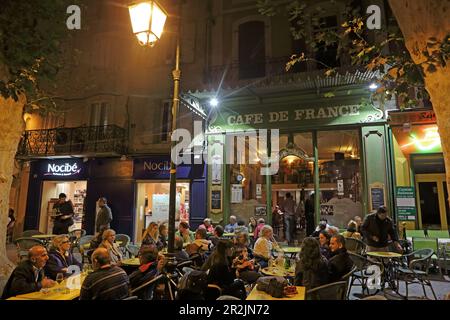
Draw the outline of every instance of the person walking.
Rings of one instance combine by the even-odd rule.
[[[110,224],[113,219],[112,214],[112,212],[110,208],[107,204],[107,199],[103,197],[100,197],[98,201],[98,205],[100,208],[98,212],[97,211],[96,222],[96,230],[98,233],[102,229],[107,230],[105,229],[110,229]]]
[[[285,237],[288,244],[292,244],[293,242],[293,238],[295,237],[294,233],[296,221],[295,216],[296,209],[296,205],[295,201],[292,197],[291,193],[287,192],[285,197],[286,197],[280,207],[281,211],[284,213],[285,231]]]

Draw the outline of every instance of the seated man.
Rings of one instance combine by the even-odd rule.
[[[194,236],[194,232],[190,231],[188,222],[184,221],[183,221],[179,223],[178,231],[176,232],[176,236],[178,236],[182,238],[184,244],[191,243],[193,242],[195,238]]]
[[[214,247],[217,246],[217,245],[219,241],[223,236],[224,230],[222,226],[221,225],[217,225],[214,229],[213,236],[209,237],[209,239]]]
[[[335,282],[340,281],[343,276],[349,272],[350,272],[353,266],[353,262],[345,247],[345,239],[342,235],[338,234],[331,237],[330,243],[331,257],[328,262],[329,278],[329,282]]]
[[[28,260],[22,261],[13,271],[3,291],[2,299],[6,299],[13,296],[39,291],[43,288],[49,288],[55,285],[55,281],[44,277],[44,267],[49,259],[46,248],[40,245],[30,248],[28,255]]]
[[[80,294],[80,300],[118,300],[126,298],[129,296],[129,279],[125,271],[119,267],[111,265],[110,255],[106,248],[97,248],[92,255],[92,260],[94,271],[93,273],[89,274],[83,282]]]
[[[195,239],[192,244],[196,246],[199,250],[205,251],[209,251],[209,249],[211,242],[205,238],[207,238],[207,233],[205,229],[203,229],[199,228],[195,233]]]
[[[238,227],[237,220],[236,216],[232,215],[229,219],[229,224],[226,225],[224,229],[225,231],[225,233],[234,233],[236,228]]]
[[[164,262],[163,256],[158,256],[158,251],[156,247],[151,248],[149,247],[142,251],[139,256],[140,266],[137,270],[132,273],[129,277],[131,289],[135,289],[153,279],[158,276],[162,269]],[[137,295],[139,299],[146,300],[151,300],[153,297],[153,293],[154,285],[149,285],[137,291],[133,295]]]
[[[175,257],[178,263],[184,262],[188,260],[189,260],[189,255],[183,247],[183,240],[181,237],[177,236],[175,237],[174,250]]]

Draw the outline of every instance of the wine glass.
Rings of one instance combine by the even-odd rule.
[[[55,279],[59,286],[61,284],[64,279],[64,274],[62,273],[57,273],[56,278],[57,279]]]

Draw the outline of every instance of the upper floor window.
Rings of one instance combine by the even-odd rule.
[[[107,126],[109,123],[108,119],[109,113],[109,106],[106,102],[103,102],[99,103],[92,103],[91,106],[89,122],[90,127],[91,126]]]
[[[239,63],[239,79],[244,79],[264,77],[266,73],[265,66],[265,53],[266,49],[265,36],[265,23],[262,21],[250,21],[240,25],[238,30],[239,46],[239,51],[238,55]]]
[[[315,55],[315,59],[318,61],[317,66],[318,69],[323,69],[329,67],[340,67],[340,62],[338,56],[338,44],[336,43],[331,44],[327,45],[325,41],[321,41],[316,44],[317,48]],[[326,34],[332,32],[337,32],[338,26],[338,17],[335,15],[331,16],[323,17],[319,19],[319,25],[315,27],[313,32],[317,35],[319,33],[324,33],[326,38]]]

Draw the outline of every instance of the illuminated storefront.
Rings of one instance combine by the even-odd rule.
[[[366,99],[369,95],[367,88],[362,86],[353,86],[351,90],[336,88],[333,98],[328,99],[311,91],[271,89],[263,87],[252,89],[252,95],[240,91],[231,98],[222,100],[219,107],[214,109],[209,119],[208,136],[208,213],[214,222],[226,222],[231,214],[248,223],[249,217],[263,218],[272,225],[272,213],[276,205],[281,205],[288,191],[293,196],[301,216],[305,213],[307,201],[314,212],[315,225],[321,218],[340,228],[346,228],[348,222],[356,216],[364,216],[381,205],[391,206],[392,198],[390,162],[388,152],[388,131],[382,110],[378,109]],[[272,153],[273,141],[263,146],[258,139],[266,131],[268,141],[275,130],[278,134],[275,142],[279,146],[277,169],[269,175],[262,175],[262,170],[268,169],[260,158]],[[234,138],[235,143],[230,151],[230,144]]]
[[[391,124],[395,179],[397,192],[396,197],[396,207],[398,219],[406,222],[409,229],[419,228],[430,229],[447,229],[450,221],[448,200],[448,193],[445,172],[445,168],[440,138],[434,112],[429,110],[418,110],[420,111],[390,112],[390,126]],[[404,204],[407,198],[411,199],[410,204]],[[404,195],[409,193],[409,197]]]

